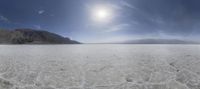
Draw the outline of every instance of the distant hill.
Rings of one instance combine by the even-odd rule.
[[[28,29],[18,29],[14,30],[0,30],[0,44],[79,44],[79,42],[71,40],[68,38],[66,38],[56,34],[50,32],[38,30]]]
[[[128,44],[199,44],[197,42],[187,41],[175,39],[141,39],[137,40],[132,40],[121,42],[117,42],[115,43]]]

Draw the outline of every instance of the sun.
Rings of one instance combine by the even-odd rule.
[[[92,16],[95,21],[105,22],[111,20],[112,16],[112,12],[110,8],[103,6],[99,6],[95,8],[93,8],[92,14],[94,15]]]
[[[99,9],[95,12],[96,16],[98,19],[102,19],[103,20],[108,18],[109,16],[109,12],[105,9],[101,8]]]

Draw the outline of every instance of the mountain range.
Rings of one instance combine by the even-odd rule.
[[[136,40],[131,40],[119,42],[115,42],[115,43],[126,44],[200,44],[197,42],[190,41],[175,39],[140,39]]]
[[[72,40],[66,37],[61,36],[57,34],[46,31],[41,30],[27,29],[20,29],[10,30],[0,29],[0,44],[80,44],[80,42]],[[187,41],[183,40],[173,39],[140,39],[136,40],[132,40],[117,42],[109,42],[112,44],[200,44],[197,42]]]
[[[23,29],[7,30],[2,30],[1,28],[0,33],[0,44],[80,44],[80,42],[75,41],[68,38],[63,37],[57,34],[46,31],[39,30],[27,29]]]

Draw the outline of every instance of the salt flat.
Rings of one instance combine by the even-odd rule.
[[[0,45],[0,89],[200,89],[200,45],[121,45],[107,44],[91,45],[88,44],[84,45]]]

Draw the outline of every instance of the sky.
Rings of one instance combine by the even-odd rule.
[[[45,30],[51,32],[82,42],[89,43],[93,43],[110,42],[131,40],[138,39],[150,39],[154,38],[159,39],[178,39],[185,40],[200,41],[199,36],[200,38],[200,0],[0,0],[0,28],[7,29],[24,28],[28,28],[40,30]]]

